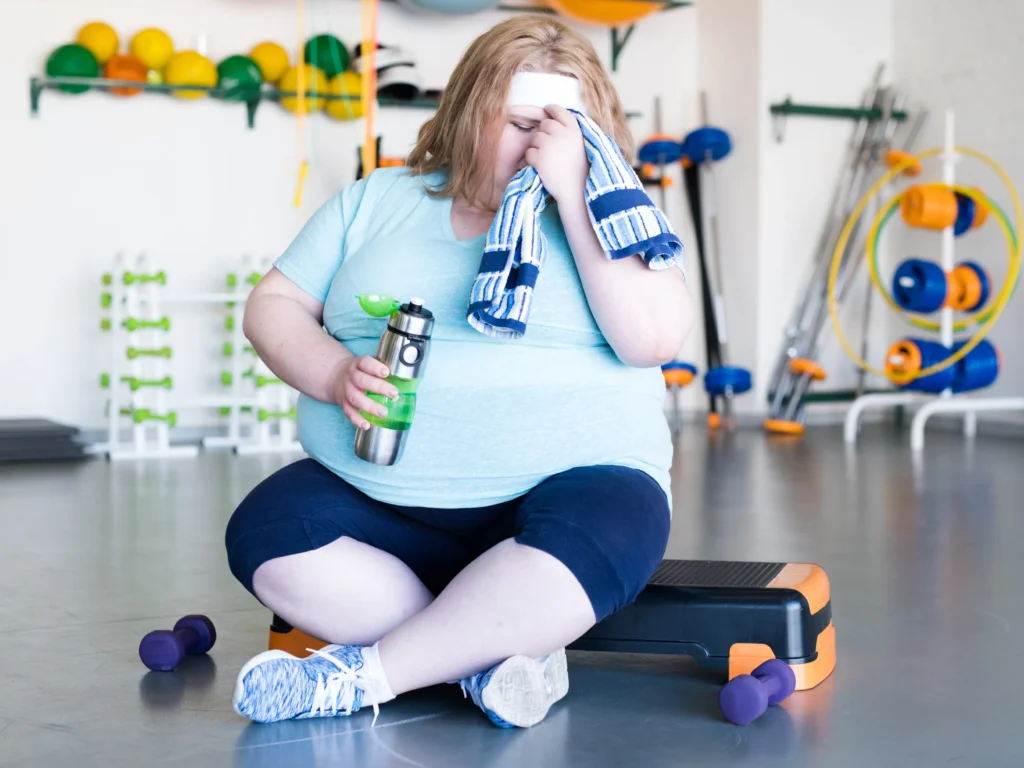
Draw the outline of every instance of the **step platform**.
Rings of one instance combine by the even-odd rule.
[[[835,633],[832,617],[828,576],[815,564],[712,561],[664,560],[636,601],[595,626],[568,649],[577,651],[691,655],[700,667],[724,671],[729,679],[751,672],[764,661],[775,658],[788,662],[796,675],[796,690],[811,689],[829,677],[836,663]],[[326,644],[274,617],[267,646],[303,657]]]
[[[91,457],[85,452],[84,446],[78,439],[79,432],[78,428],[44,419],[0,419],[0,463],[13,463],[39,461],[84,460]]]
[[[750,673],[764,661],[774,658],[787,662],[795,673],[798,691],[815,687],[830,675],[836,662],[835,638],[828,577],[823,569],[815,564],[748,562],[664,560],[636,601],[589,630],[569,650],[692,655],[700,667],[725,671],[728,679]]]

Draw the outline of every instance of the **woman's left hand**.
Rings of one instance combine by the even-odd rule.
[[[536,169],[546,190],[557,201],[561,202],[577,197],[582,199],[590,166],[579,124],[575,116],[562,106],[550,105],[545,109],[550,116],[541,122],[525,155],[526,161]]]

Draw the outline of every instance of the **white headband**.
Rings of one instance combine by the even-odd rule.
[[[511,107],[520,106],[529,106],[543,108],[551,104],[556,104],[579,112],[586,115],[586,109],[583,102],[581,84],[578,79],[562,75],[533,72],[519,72],[514,75],[509,91],[507,105]]]

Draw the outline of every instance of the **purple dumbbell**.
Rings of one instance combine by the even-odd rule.
[[[214,645],[216,638],[216,631],[210,619],[202,615],[188,615],[178,620],[172,630],[157,630],[149,632],[142,640],[139,647],[139,655],[144,664],[151,670],[164,671],[172,670],[178,666],[186,654],[195,655],[205,654]]]
[[[741,675],[728,682],[720,693],[719,699],[722,712],[728,720],[737,725],[746,725],[762,715],[769,705],[777,705],[791,695],[795,689],[796,683],[794,672],[786,662],[776,659],[772,659],[761,664],[749,675]]]

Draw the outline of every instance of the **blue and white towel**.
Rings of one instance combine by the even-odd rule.
[[[487,237],[480,268],[472,289],[468,319],[472,327],[487,335],[519,339],[525,332],[539,274],[547,256],[547,242],[540,229],[540,215],[547,203],[547,193],[536,170],[527,166],[511,180]],[[677,264],[682,257],[683,246],[664,214],[655,206],[616,144],[592,120],[573,110],[580,125],[590,166],[585,192],[591,223],[610,260],[640,255],[650,269],[661,270]]]

